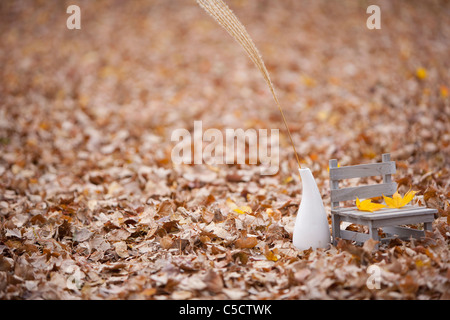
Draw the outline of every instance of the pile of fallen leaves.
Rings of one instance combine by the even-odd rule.
[[[373,240],[359,246],[343,241],[327,249],[299,251],[292,246],[292,232],[302,192],[294,155],[283,130],[282,121],[263,80],[238,45],[191,1],[80,1],[82,30],[67,30],[65,3],[34,1],[0,1],[0,265],[0,298],[5,299],[372,299],[450,299],[449,165],[450,153],[450,103],[449,99],[450,3],[443,1],[378,1],[382,11],[382,30],[366,29],[366,6],[356,1],[228,1],[260,48],[280,97],[303,165],[312,169],[329,214],[328,159],[337,158],[342,166],[379,161],[382,153],[390,152],[399,172],[394,177],[403,195],[409,189],[417,190],[415,203],[437,209],[439,216],[424,239],[409,241],[394,240],[375,251]],[[250,165],[173,165],[170,158],[172,130],[179,128],[193,129],[194,120],[202,120],[205,128],[281,129],[280,171],[275,176],[261,176],[259,167]],[[380,289],[367,288],[371,264],[381,268]],[[373,178],[348,184],[381,182]]]

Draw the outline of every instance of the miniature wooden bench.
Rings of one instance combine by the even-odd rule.
[[[396,236],[402,239],[419,238],[424,236],[426,230],[431,231],[437,210],[421,206],[405,206],[399,209],[384,208],[374,212],[359,211],[356,207],[340,207],[340,201],[356,200],[356,198],[363,199],[384,196],[391,196],[397,191],[397,184],[392,181],[391,175],[396,173],[396,166],[394,161],[390,161],[390,154],[383,154],[381,163],[366,164],[340,167],[335,159],[329,161],[330,173],[331,204],[332,222],[332,229],[333,243],[337,245],[337,239],[346,239],[355,241],[360,243],[364,242],[370,238],[382,242],[388,241]],[[372,185],[359,186],[339,189],[339,181],[345,179],[358,178],[381,175],[383,179],[383,183]],[[341,230],[340,222],[348,222],[356,224],[368,226],[369,234],[346,230]],[[424,223],[424,231],[400,226],[405,225],[417,224],[418,223]],[[382,233],[386,234],[386,237],[380,238],[377,228],[382,228]]]

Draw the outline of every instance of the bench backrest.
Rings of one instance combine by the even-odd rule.
[[[329,160],[330,176],[331,202],[331,207],[334,208],[338,207],[340,201],[356,200],[356,197],[363,199],[382,196],[382,195],[391,196],[397,191],[397,184],[392,181],[391,175],[396,173],[396,166],[394,161],[390,161],[390,154],[382,154],[382,163],[377,163],[338,167],[338,163],[336,159]],[[368,185],[356,187],[352,187],[339,189],[339,181],[345,179],[369,177],[368,176],[383,176],[383,183],[372,185]]]

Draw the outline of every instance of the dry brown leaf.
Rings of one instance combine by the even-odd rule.
[[[418,190],[418,204],[438,209],[438,216],[424,239],[409,241],[396,238],[374,250],[373,240],[361,245],[343,240],[328,249],[297,251],[292,244],[292,231],[302,194],[296,160],[287,135],[280,134],[278,175],[262,177],[259,165],[250,165],[246,142],[245,165],[174,165],[171,159],[171,133],[183,127],[192,134],[194,121],[203,121],[203,132],[212,127],[225,133],[226,128],[259,129],[283,129],[283,116],[270,106],[263,82],[253,76],[254,66],[239,58],[239,47],[230,45],[202,10],[185,1],[162,1],[156,6],[148,1],[123,1],[120,6],[104,6],[103,0],[83,3],[83,15],[109,19],[107,28],[91,19],[83,19],[83,31],[72,42],[58,35],[61,26],[60,11],[51,1],[2,2],[0,9],[2,36],[0,94],[0,300],[234,299],[268,300],[329,299],[448,299],[450,226],[448,161],[450,157],[449,96],[444,89],[450,82],[450,75],[441,64],[426,61],[448,61],[450,35],[444,28],[450,6],[449,1],[428,1],[426,6],[405,0],[394,1],[391,5],[421,25],[407,25],[400,19],[389,19],[389,32],[382,32],[386,50],[379,50],[379,41],[371,41],[380,33],[361,32],[354,38],[352,21],[360,19],[361,9],[356,1],[224,1],[234,9],[261,48],[280,93],[295,145],[304,154],[302,166],[311,168],[329,214],[330,204],[328,160],[336,157],[343,166],[381,160],[381,154],[388,152],[396,163],[399,192]],[[382,268],[382,289],[369,291],[366,284],[367,268],[374,263]],[[359,180],[342,181],[341,187],[381,183],[382,177],[369,177]],[[263,69],[247,37],[228,27],[229,31],[246,45],[253,61]],[[334,28],[319,18],[332,11]],[[440,37],[414,37],[421,28]],[[354,224],[346,229],[366,233],[368,227]],[[418,67],[426,68],[427,78],[419,79],[415,73]],[[152,12],[152,23],[148,24],[148,15],[135,12]],[[107,35],[114,29],[114,41]],[[366,50],[357,50],[362,42]]]
[[[173,241],[169,235],[163,236],[160,240],[161,247],[164,249],[168,249],[172,247],[173,243]]]
[[[246,237],[244,238],[240,238],[236,240],[235,244],[237,248],[246,249],[250,249],[255,247],[258,243],[257,238],[255,237]]]
[[[209,223],[214,220],[215,215],[214,213],[206,209],[204,210],[202,210],[202,218],[204,222],[208,224]]]
[[[379,242],[371,238],[369,238],[369,239],[365,241],[363,246],[363,250],[368,253],[371,254],[375,247]]]
[[[311,271],[309,269],[305,268],[300,270],[296,272],[295,272],[294,276],[296,281],[300,283],[303,283],[307,277],[311,274]]]
[[[204,280],[206,284],[208,289],[212,292],[217,293],[221,292],[224,287],[223,279],[222,278],[218,273],[211,269],[206,273]]]
[[[127,258],[129,255],[127,247],[127,244],[123,241],[118,242],[114,243],[114,247],[116,252],[119,256],[119,257],[123,258]]]
[[[419,286],[415,280],[414,277],[408,274],[400,281],[399,286],[402,292],[409,295],[411,294],[415,294],[419,288]]]

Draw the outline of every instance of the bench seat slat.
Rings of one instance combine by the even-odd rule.
[[[376,197],[383,195],[389,196],[395,193],[397,189],[397,185],[394,181],[390,183],[385,183],[381,184],[356,187],[347,188],[331,190],[331,202],[338,202],[342,201],[353,200],[357,197],[360,199],[364,199]]]
[[[385,215],[387,213],[399,212],[403,211],[420,210],[426,209],[428,208],[421,206],[417,206],[407,205],[400,208],[392,208],[386,207],[379,210],[373,212],[373,213],[366,211],[359,210],[356,206],[348,207],[339,207],[332,210],[332,212],[337,213],[355,213],[366,214],[372,216],[381,214]]]
[[[413,206],[405,206],[405,207],[398,209],[384,208],[374,212],[373,213],[359,210],[355,207],[345,208],[337,208],[332,210],[332,214],[337,214],[341,216],[374,220],[385,219],[400,217],[420,215],[428,214],[433,215],[438,211],[432,208]]]
[[[394,161],[387,162],[348,166],[335,168],[330,168],[330,180],[341,180],[346,179],[359,178],[371,176],[380,176],[388,174],[396,174],[396,166]]]

